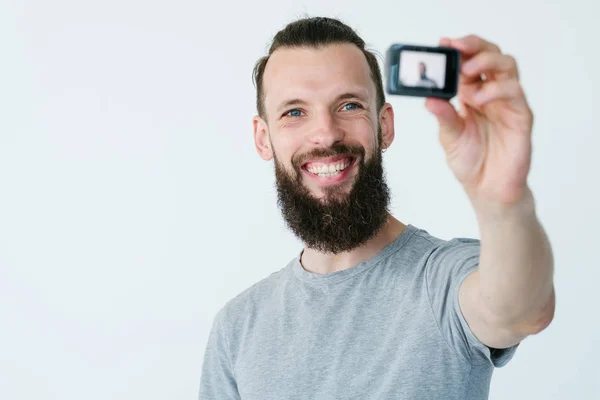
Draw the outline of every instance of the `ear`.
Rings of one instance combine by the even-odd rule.
[[[254,139],[255,143],[255,147],[260,157],[264,160],[268,161],[273,158],[273,152],[270,141],[269,136],[268,126],[266,122],[258,115],[253,118]]]
[[[394,113],[391,104],[385,103],[382,108],[380,112],[379,118],[381,126],[382,132],[382,149],[385,149],[389,148],[394,139],[395,135],[394,124]]]

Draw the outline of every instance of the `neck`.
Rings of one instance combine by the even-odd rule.
[[[385,224],[376,236],[363,245],[350,251],[337,254],[329,254],[320,252],[307,247],[303,250],[300,262],[304,269],[310,272],[318,274],[327,274],[351,268],[362,262],[369,260],[394,241],[402,233],[407,226],[389,214]]]

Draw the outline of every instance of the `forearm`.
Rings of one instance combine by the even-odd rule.
[[[489,309],[502,322],[513,325],[537,326],[551,319],[554,311],[553,260],[552,250],[546,234],[536,215],[532,192],[527,188],[519,202],[509,206],[502,206],[479,203],[474,203],[481,236],[481,247],[479,271],[481,294]]]

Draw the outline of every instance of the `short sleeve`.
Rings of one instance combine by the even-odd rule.
[[[428,295],[434,316],[442,334],[450,346],[461,356],[474,366],[489,363],[498,368],[507,364],[515,354],[518,344],[505,349],[494,349],[487,346],[478,339],[471,330],[461,310],[459,300],[459,289],[462,283],[479,266],[480,241],[476,239],[464,238],[454,238],[441,244],[430,254],[426,266],[425,277]]]
[[[200,382],[200,387],[199,400],[237,400],[241,399],[237,389],[237,385],[234,377],[233,370],[230,360],[229,349],[224,325],[226,322],[225,313],[225,309],[221,309],[217,314],[213,322],[205,352]]]

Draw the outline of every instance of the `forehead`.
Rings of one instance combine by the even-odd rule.
[[[354,45],[345,43],[330,45],[318,48],[309,47],[281,48],[275,51],[270,57],[264,72],[263,85],[266,110],[272,109],[289,98],[300,98],[309,102],[314,98],[333,98],[338,95],[350,91],[362,91],[370,100],[375,98],[375,88],[372,80],[368,63],[362,51]]]

